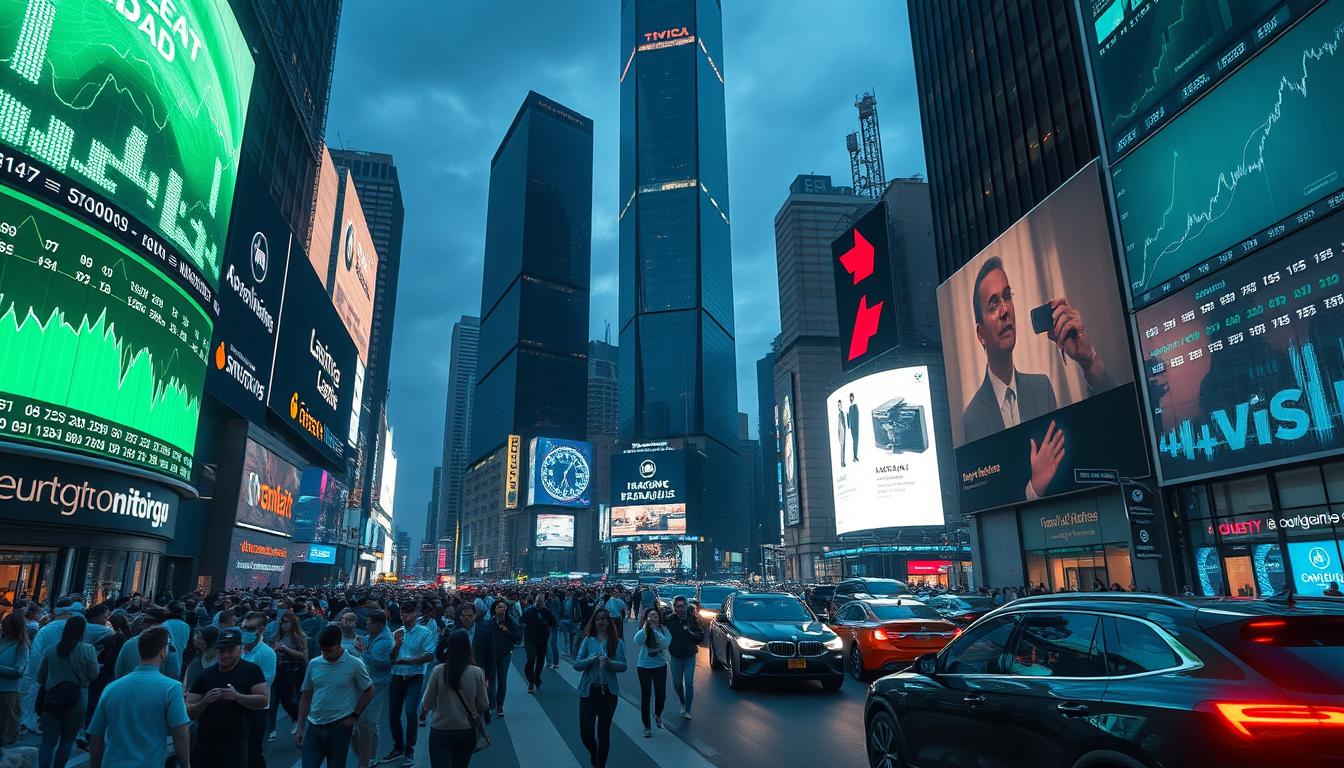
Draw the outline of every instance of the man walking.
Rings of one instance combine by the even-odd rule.
[[[169,635],[165,629],[158,627],[144,630],[137,645],[141,663],[133,672],[109,684],[104,690],[89,726],[90,765],[94,768],[141,768],[145,766],[163,766],[167,760],[165,742],[171,736],[178,763],[184,768],[191,767],[188,725],[190,720],[185,707],[181,684],[159,672],[167,654]]]
[[[248,764],[249,744],[256,717],[269,705],[269,689],[259,666],[242,658],[243,635],[236,627],[222,630],[215,645],[218,650],[217,663],[197,676],[187,696],[187,712],[198,725],[192,761],[197,767],[242,768]]]
[[[612,587],[609,591],[609,596],[603,607],[609,612],[618,639],[623,641],[624,633],[625,614],[627,609],[625,601],[619,597],[618,588]]]
[[[295,743],[302,749],[302,768],[319,768],[325,759],[327,768],[345,768],[353,730],[372,699],[373,689],[368,671],[361,661],[345,651],[341,644],[341,630],[334,625],[321,629],[317,640],[321,653],[310,661],[303,681]]]
[[[389,723],[393,744],[391,751],[381,761],[387,763],[401,757],[403,766],[408,768],[414,764],[414,751],[417,735],[418,713],[425,665],[431,662],[438,640],[437,634],[432,627],[418,623],[419,607],[416,601],[410,600],[401,605],[400,616],[404,626],[394,631],[391,655],[391,678],[388,689]]]
[[[243,652],[243,659],[258,666],[262,673],[269,692],[274,683],[277,667],[277,657],[274,649],[262,641],[267,621],[266,613],[252,612],[245,617],[242,628]],[[248,763],[249,768],[266,768],[264,753],[266,741],[274,739],[274,731],[269,722],[272,708],[268,706],[264,709],[252,713],[251,730],[249,736]]]
[[[375,762],[379,739],[380,715],[388,711],[387,694],[391,678],[391,654],[394,643],[392,634],[386,627],[386,616],[380,612],[367,614],[366,625],[368,632],[367,644],[361,658],[370,676],[374,694],[354,730],[353,739],[359,768],[370,768]]]

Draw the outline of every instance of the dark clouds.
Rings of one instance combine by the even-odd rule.
[[[618,153],[619,2],[604,0],[485,2],[410,0],[345,0],[327,131],[331,145],[392,153],[396,159],[403,187],[406,215],[389,409],[399,461],[396,522],[417,540],[423,532],[432,469],[440,460],[452,324],[463,314],[478,314],[489,161],[528,89],[535,90],[595,120],[591,336],[601,339],[606,321],[617,323],[616,236]],[[924,165],[905,7],[901,0],[723,0],[729,167],[737,331],[739,409],[755,415],[755,364],[779,329],[773,220],[795,174],[816,172],[850,183],[844,135],[858,127],[852,96],[868,88],[877,89],[888,177],[923,171]]]

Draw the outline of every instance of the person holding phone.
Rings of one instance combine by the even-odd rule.
[[[186,697],[188,715],[199,724],[190,762],[197,766],[216,766],[220,768],[244,768],[248,765],[249,743],[253,729],[262,727],[252,713],[264,710],[269,704],[269,687],[260,666],[243,659],[244,634],[237,628],[226,628],[220,632],[215,645],[218,650],[218,662],[197,676]]]
[[[662,714],[666,702],[667,650],[671,643],[671,633],[664,627],[660,611],[656,607],[647,609],[643,615],[640,628],[634,636],[634,642],[639,648],[637,671],[640,688],[641,716],[644,726],[644,738],[652,737],[650,717],[650,699],[653,704],[653,720],[659,729],[663,729]]]
[[[627,669],[624,644],[614,631],[611,614],[604,608],[598,608],[593,613],[584,629],[573,667],[582,674],[577,689],[580,697],[579,716],[581,738],[590,755],[591,764],[596,768],[606,768],[610,746],[610,734],[619,694],[619,673]]]

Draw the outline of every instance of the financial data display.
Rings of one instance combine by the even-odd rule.
[[[1212,90],[1217,83],[1280,34],[1321,0],[1221,0],[1215,3],[1204,0],[1086,0],[1091,28],[1085,31],[1089,43],[1102,121],[1113,159],[1126,153],[1187,105]]]
[[[1136,314],[1163,482],[1175,482],[1338,452],[1344,448],[1344,284],[1344,214],[1338,214],[1298,233]]]
[[[1299,22],[1196,103],[1111,168],[1134,308],[1145,306],[1284,236],[1344,203],[1344,144],[1338,141],[1339,126],[1344,124],[1344,52],[1344,0],[1330,0]]]

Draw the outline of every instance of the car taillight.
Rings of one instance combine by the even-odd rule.
[[[963,629],[959,628],[954,628],[953,635],[953,639],[957,638],[963,633]]]
[[[889,639],[887,633],[879,628],[874,630],[872,635],[873,639],[880,641],[885,641]]]
[[[962,621],[969,623],[974,621],[977,618],[975,614],[967,613],[956,617],[957,620]]]
[[[1272,737],[1284,737],[1328,729],[1344,736],[1344,707],[1285,704],[1261,704],[1234,702],[1214,702],[1213,707],[1238,734],[1249,738]]]

